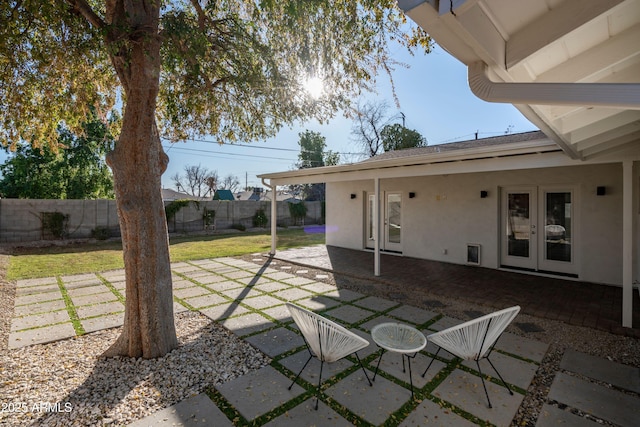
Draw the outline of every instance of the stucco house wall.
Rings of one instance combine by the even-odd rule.
[[[570,186],[574,189],[573,213],[574,229],[573,244],[578,279],[585,281],[617,285],[622,284],[622,168],[620,163],[490,172],[456,174],[384,179],[380,180],[380,191],[402,191],[402,255],[466,265],[467,243],[481,244],[480,267],[500,268],[501,216],[501,191],[503,187],[533,186],[538,187]],[[326,243],[331,245],[355,249],[365,249],[365,238],[367,194],[374,191],[374,180],[328,182],[326,211],[327,225]],[[606,195],[598,196],[595,189],[599,186],[606,187]],[[481,198],[480,191],[488,191],[487,198]],[[409,191],[416,193],[414,198],[408,198]]]

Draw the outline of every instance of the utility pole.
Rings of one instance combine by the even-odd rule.
[[[400,114],[402,118],[402,123],[403,127],[407,127],[405,125],[405,114],[402,112],[400,112]]]

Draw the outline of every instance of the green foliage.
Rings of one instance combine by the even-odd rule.
[[[54,199],[93,199],[114,197],[112,174],[105,162],[106,153],[113,144],[113,138],[107,131],[107,125],[94,117],[83,124],[84,136],[77,136],[62,124],[58,130],[58,149],[44,145],[40,149],[23,143],[16,144],[16,150],[0,167],[2,174],[0,181],[0,194],[7,198]]]
[[[256,212],[253,217],[253,226],[262,228],[266,227],[268,223],[268,219],[266,214],[264,208],[260,208],[256,210]]]
[[[172,201],[165,206],[165,214],[167,221],[172,220],[179,211],[190,204],[191,200],[187,199],[180,199]]]
[[[302,201],[298,203],[290,203],[288,204],[290,215],[292,219],[294,224],[297,224],[302,221],[306,217],[307,211],[307,206]]]
[[[207,209],[205,205],[203,212],[203,220],[205,228],[208,228],[214,223],[216,211]]]
[[[65,2],[12,1],[0,2],[0,82],[0,110],[7,113],[0,116],[0,140],[4,144],[17,144],[21,139],[36,144],[56,144],[58,123],[64,122],[75,133],[81,130],[81,123],[91,106],[107,112],[123,93],[133,89],[129,68],[139,51],[140,41],[144,41],[146,57],[156,59],[145,64],[156,69],[146,71],[160,83],[157,107],[159,133],[175,141],[195,135],[210,135],[219,141],[254,140],[274,135],[283,125],[315,118],[323,122],[337,111],[346,109],[363,89],[367,90],[379,71],[387,72],[399,65],[391,59],[397,44],[414,49],[430,50],[430,39],[424,31],[408,23],[394,0],[242,1],[223,0],[206,2],[160,1],[161,8],[145,7],[142,3],[119,0],[104,2],[69,0]],[[314,99],[304,91],[304,78],[319,77],[325,86],[321,99]],[[119,134],[120,123],[113,125],[113,134]],[[145,25],[141,22],[154,22],[158,25]]]
[[[43,232],[45,231],[49,232],[54,238],[62,239],[67,233],[67,227],[69,216],[57,211],[55,212],[41,212],[41,221]]]
[[[397,124],[387,125],[383,127],[380,133],[384,151],[386,152],[394,150],[399,150],[409,148],[422,147],[427,145],[427,140],[418,132],[396,123]]]
[[[326,139],[318,132],[307,130],[303,132],[299,133],[299,138],[300,152],[298,156],[299,162],[297,165],[299,169],[318,167],[329,165],[337,165],[339,162],[339,154],[331,151],[325,151],[326,147]],[[311,184],[293,186],[293,192],[303,192],[305,200],[323,200],[325,196],[325,184],[321,183]]]
[[[91,230],[91,237],[97,240],[107,240],[110,236],[110,232],[108,228],[99,226]]]

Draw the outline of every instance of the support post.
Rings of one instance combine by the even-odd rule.
[[[623,218],[622,253],[623,285],[622,312],[622,326],[630,328],[634,326],[632,325],[633,315],[633,239],[635,235],[633,231],[633,160],[626,160],[622,162],[623,170]]]
[[[271,242],[271,246],[270,250],[269,255],[274,256],[276,253],[277,229],[277,196],[276,192],[277,188],[277,184],[273,183],[267,184],[263,177],[262,181],[263,185],[271,189],[272,194],[271,203],[271,222],[270,226]]]
[[[382,229],[381,224],[381,214],[380,216],[381,208],[380,185],[380,178],[374,178],[374,191],[375,195],[374,208],[375,239],[374,244],[374,276],[380,276],[380,253]]]

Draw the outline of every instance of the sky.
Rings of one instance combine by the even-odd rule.
[[[473,95],[468,87],[466,66],[437,46],[430,54],[416,53],[413,57],[400,47],[396,52],[395,60],[408,64],[408,68],[397,67],[392,76],[401,108],[396,108],[388,76],[379,75],[376,93],[366,94],[361,101],[388,102],[388,117],[398,117],[391,122],[403,123],[399,112],[404,113],[406,127],[417,131],[425,137],[430,145],[474,139],[477,131],[480,138],[537,130],[512,104],[498,104],[484,102]],[[284,128],[273,138],[263,141],[221,146],[210,138],[208,142],[189,141],[172,144],[168,142],[162,143],[170,159],[168,168],[162,177],[162,187],[176,189],[171,177],[178,173],[183,174],[185,166],[199,165],[217,173],[221,179],[229,174],[237,176],[242,186],[263,186],[256,175],[295,169],[299,151],[298,134],[306,129],[318,132],[326,138],[327,149],[341,154],[341,163],[353,162],[363,158],[349,153],[361,152],[362,148],[355,143],[351,131],[354,121],[344,118],[340,112],[324,126],[315,121],[300,123],[291,128]]]
[[[480,138],[536,130],[535,126],[510,104],[496,104],[484,102],[471,93],[467,83],[467,67],[436,45],[429,55],[419,52],[412,56],[401,46],[394,53],[394,60],[407,64],[407,68],[397,66],[392,76],[400,107],[396,107],[388,75],[380,74],[375,92],[365,94],[360,102],[386,102],[389,106],[387,112],[393,123],[402,123],[400,113],[404,113],[406,127],[417,131],[427,139],[429,145],[451,143],[473,139],[477,131]],[[317,131],[326,138],[327,149],[341,154],[341,163],[355,162],[365,158],[351,153],[363,152],[363,148],[356,143],[351,132],[353,121],[344,117],[339,111],[335,117],[322,126],[316,121],[300,123],[290,128],[283,128],[275,137],[262,141],[250,141],[234,145],[219,145],[211,138],[203,138],[206,142],[191,141],[174,143],[163,142],[164,148],[170,159],[167,171],[162,176],[162,187],[176,189],[172,176],[184,173],[184,167],[199,165],[211,171],[216,171],[220,179],[230,174],[236,175],[242,187],[262,187],[261,181],[256,175],[295,169],[299,152],[299,133],[308,130]],[[8,156],[0,151],[0,162],[4,162]]]

